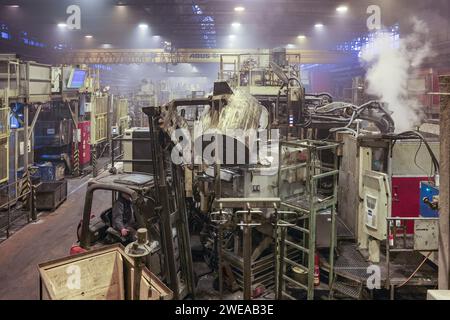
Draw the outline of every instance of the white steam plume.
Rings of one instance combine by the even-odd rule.
[[[410,95],[408,91],[408,82],[426,58],[432,56],[431,44],[428,37],[429,30],[426,24],[416,18],[412,18],[413,28],[413,32],[405,38],[401,38],[398,46],[394,46],[392,40],[389,35],[383,34],[376,38],[373,46],[363,49],[362,54],[362,60],[368,64],[368,68],[366,76],[366,80],[368,84],[367,93],[376,96],[383,102],[387,104],[390,111],[395,122],[396,131],[400,132],[412,129],[415,125],[419,123],[422,116],[421,106],[418,100]]]

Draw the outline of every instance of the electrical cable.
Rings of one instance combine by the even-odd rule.
[[[436,175],[439,171],[439,162],[436,157],[428,142],[423,136],[423,135],[416,131],[407,131],[394,135],[390,134],[386,136],[394,140],[403,139],[407,139],[413,137],[419,138],[425,145],[429,153],[433,163]]]
[[[415,154],[414,159],[414,164],[421,170],[425,173],[427,174],[426,170],[422,168],[422,167],[418,165],[417,161],[417,157],[420,150],[423,144],[423,142],[424,141],[420,140],[419,146]]]
[[[428,259],[430,256],[432,252],[431,250],[428,254],[416,269],[403,283],[397,286],[396,287],[396,288],[400,288],[407,284],[415,275],[420,269],[423,265]]]
[[[296,81],[302,89],[303,87],[303,86],[301,82],[298,78],[294,77],[288,79],[289,82],[294,81]]]

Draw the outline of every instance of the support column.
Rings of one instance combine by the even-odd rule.
[[[71,103],[72,102],[67,102],[67,106],[70,112],[74,128],[73,130],[74,134],[73,145],[73,167],[72,174],[76,177],[80,176],[80,169],[79,148],[79,138],[78,131],[79,133],[78,126],[79,102],[77,100],[74,104],[74,110],[72,110]]]
[[[244,300],[252,300],[252,239],[252,228],[250,225],[252,221],[251,212],[251,208],[249,207],[244,215],[243,238],[243,296]]]
[[[440,92],[448,95],[441,95],[440,108],[440,165],[439,208],[439,265],[438,284],[440,290],[450,290],[450,284],[450,217],[449,213],[450,181],[450,96],[447,94],[450,93],[450,76],[440,76]]]
[[[97,145],[91,145],[91,151],[92,169],[92,174],[94,178],[97,177],[98,173],[97,162]]]
[[[25,103],[24,108],[24,137],[23,150],[24,154],[23,161],[23,174],[20,185],[20,193],[21,199],[25,204],[26,202],[26,206],[30,211],[31,214],[32,205],[31,182],[31,178],[29,174],[29,154],[28,150],[29,146],[29,138],[28,140],[29,132],[29,105]],[[20,150],[20,146],[16,146],[19,148]]]
[[[24,176],[28,176],[28,166],[29,156],[28,151],[29,137],[28,139],[29,133],[29,105],[25,105],[24,108],[24,158],[23,156],[24,162]]]

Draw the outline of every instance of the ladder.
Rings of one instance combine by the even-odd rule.
[[[286,298],[296,300],[292,291],[306,291],[307,300],[314,300],[314,277],[316,254],[316,220],[319,213],[329,210],[331,218],[331,225],[329,259],[330,270],[329,275],[329,288],[332,284],[334,267],[334,251],[336,239],[336,221],[335,208],[337,200],[337,180],[338,172],[337,153],[338,144],[321,141],[307,140],[297,140],[293,141],[281,141],[280,146],[280,158],[278,188],[281,200],[281,209],[291,211],[278,211],[276,227],[277,237],[276,299],[282,299]],[[332,183],[328,195],[319,192],[321,182],[326,180]],[[306,279],[300,277],[295,279],[293,268],[306,274]],[[333,161],[329,164],[323,164],[324,154]],[[287,191],[281,191],[286,184],[290,186]],[[296,212],[295,216],[288,216],[289,212]],[[283,164],[284,159],[288,159],[287,163]],[[293,182],[289,182],[294,174]],[[302,188],[299,188],[298,184],[302,184]],[[289,183],[294,183],[293,187]]]
[[[287,292],[286,286],[288,285],[293,289],[306,290],[308,300],[314,299],[314,276],[315,254],[315,232],[309,232],[315,223],[315,216],[311,220],[309,215],[304,215],[296,218],[295,223],[286,217],[287,211],[279,211],[280,217],[276,226],[279,231],[277,246],[277,284],[276,288],[277,300],[286,298],[293,300],[297,299]],[[301,282],[292,276],[292,269],[296,267],[307,274],[306,282]]]

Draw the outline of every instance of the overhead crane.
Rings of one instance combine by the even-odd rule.
[[[66,64],[131,64],[136,63],[140,64],[147,63],[173,64],[184,63],[221,63],[221,57],[237,55],[270,54],[271,49],[178,49],[174,52],[167,52],[163,49],[81,49],[61,53],[61,63]],[[289,64],[333,64],[340,63],[351,60],[354,56],[347,53],[337,51],[317,50],[309,50],[287,49],[286,53]]]

